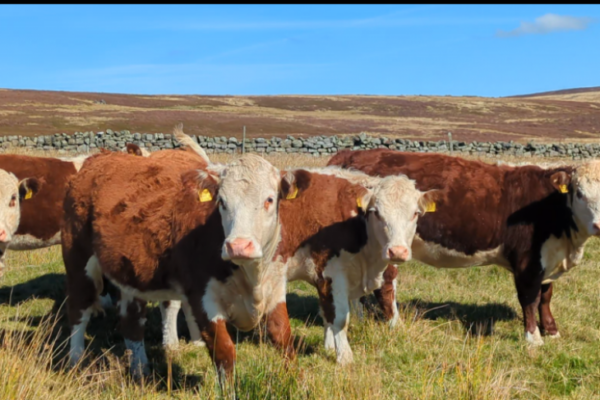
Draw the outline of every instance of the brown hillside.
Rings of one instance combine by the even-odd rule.
[[[248,136],[261,136],[357,134],[361,131],[395,137],[432,140],[445,138],[449,130],[457,140],[472,141],[513,140],[523,142],[528,140],[547,141],[561,139],[600,139],[600,105],[592,101],[566,101],[560,98],[536,97],[489,98],[477,97],[417,96],[205,96],[190,95],[174,96],[157,95],[153,96],[95,93],[0,89],[0,135],[20,135],[29,136],[77,131],[127,130],[141,133],[170,132],[176,123],[183,122],[185,131],[190,134],[240,137],[245,124]]]

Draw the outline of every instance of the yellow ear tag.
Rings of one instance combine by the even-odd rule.
[[[434,202],[429,202],[427,205],[425,212],[435,212],[436,210],[436,203]]]
[[[298,190],[297,186],[292,193],[289,193],[286,197],[286,199],[295,199],[297,195],[298,191]]]
[[[201,202],[205,202],[210,201],[213,199],[211,194],[209,190],[208,189],[204,189],[200,194],[199,192],[199,201]]]
[[[560,185],[559,186],[559,191],[562,193],[568,193],[567,185],[563,184],[562,184]]]
[[[30,199],[32,197],[33,193],[31,189],[29,188],[28,188],[26,193],[24,197],[25,200]]]
[[[360,209],[362,209],[362,203],[361,198],[357,198],[356,201],[357,207]]]

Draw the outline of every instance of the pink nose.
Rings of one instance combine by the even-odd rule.
[[[4,230],[0,230],[0,242],[2,242],[6,241],[7,237],[6,231]]]
[[[231,241],[227,241],[226,246],[227,252],[230,258],[241,259],[248,259],[252,258],[255,252],[255,248],[253,242],[248,239],[244,239],[238,238]]]
[[[409,254],[409,250],[406,247],[402,246],[393,246],[395,247],[390,247],[387,251],[387,255],[390,260],[393,261],[403,262],[408,260],[410,258]]]

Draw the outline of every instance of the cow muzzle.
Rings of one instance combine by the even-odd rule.
[[[0,242],[7,242],[9,238],[9,236],[6,230],[0,228]]]
[[[405,262],[410,260],[411,256],[410,251],[407,247],[403,246],[393,246],[388,248],[385,253],[385,258],[392,262]]]
[[[597,222],[593,224],[593,228],[594,230],[593,235],[599,236],[600,234],[600,222]]]
[[[236,238],[232,240],[226,240],[224,244],[224,250],[222,255],[224,260],[247,260],[254,259],[262,257],[262,252],[260,248],[253,239],[240,238]]]

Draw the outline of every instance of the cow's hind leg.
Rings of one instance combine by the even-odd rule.
[[[542,285],[541,290],[541,297],[538,310],[539,310],[540,321],[543,333],[553,338],[559,338],[560,336],[555,320],[551,312],[550,307],[550,303],[553,292],[553,287],[552,283]]]
[[[162,343],[165,348],[175,349],[178,348],[179,343],[177,327],[177,319],[179,311],[181,307],[181,301],[174,300],[160,302],[159,304],[162,320]]]
[[[182,307],[190,335],[190,340],[193,344],[197,346],[204,347],[205,345],[200,332],[199,327],[190,305],[185,299],[182,303]]]
[[[134,379],[139,379],[144,375],[148,375],[149,371],[148,362],[144,342],[144,330],[146,319],[146,301],[135,298],[129,293],[123,291],[121,294],[121,299],[119,303],[119,313],[121,317],[120,330],[123,336],[127,350],[131,351],[130,366],[130,371]]]
[[[319,296],[320,307],[319,311],[323,321],[324,327],[324,348],[327,350],[335,350],[335,344],[332,323],[333,325],[335,314],[331,289],[331,279],[320,279],[316,284]]]
[[[91,317],[99,311],[103,311],[99,299],[99,294],[102,290],[102,273],[96,256],[88,257],[87,253],[80,250],[70,248],[63,255],[65,263],[67,279],[67,312],[71,329],[70,348],[70,361],[71,365],[76,365],[79,361],[84,351],[84,337],[87,325]]]
[[[383,275],[384,281],[381,288],[374,291],[375,296],[382,311],[385,319],[388,323],[390,327],[394,327],[397,323],[399,315],[396,299],[396,295],[397,283],[396,278],[398,274],[398,268],[394,265],[390,264],[387,267]]]

